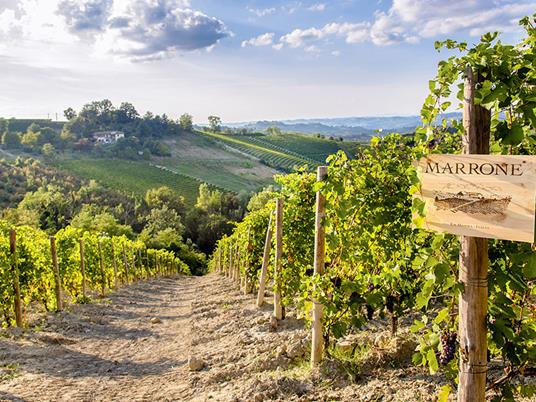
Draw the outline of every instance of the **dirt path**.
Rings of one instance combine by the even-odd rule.
[[[136,401],[161,400],[182,400],[190,394],[186,367],[191,340],[191,325],[192,301],[198,291],[210,278],[181,277],[180,279],[164,279],[137,284],[119,291],[100,303],[72,307],[71,311],[49,316],[42,330],[24,334],[16,339],[0,339],[0,364],[4,369],[4,381],[0,382],[0,400],[21,401],[109,401],[113,400]],[[10,379],[6,369],[13,370],[14,378]],[[152,324],[153,317],[158,317],[162,322]]]
[[[101,301],[86,305],[77,305],[60,314],[49,314],[40,326],[21,332],[14,330],[3,331],[0,340],[0,401],[17,401],[254,401],[431,401],[444,380],[430,377],[425,371],[411,366],[411,354],[415,346],[402,337],[384,339],[379,329],[371,328],[366,335],[376,343],[380,340],[380,353],[364,352],[362,366],[348,369],[327,360],[320,372],[311,372],[308,367],[309,339],[302,320],[296,318],[293,311],[287,311],[287,318],[274,328],[270,321],[271,306],[269,297],[265,307],[257,309],[252,295],[244,295],[227,279],[212,274],[204,277],[179,277],[155,280],[125,287]],[[188,356],[194,356],[203,360],[205,366],[199,371],[189,371]]]

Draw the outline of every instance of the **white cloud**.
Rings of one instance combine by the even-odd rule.
[[[247,10],[252,13],[259,17],[267,16],[268,15],[273,14],[276,12],[276,8],[271,7],[271,8],[260,9],[256,9],[250,8],[248,6]]]
[[[366,41],[369,37],[369,23],[330,23],[319,29],[320,28],[297,29],[285,35],[280,38],[280,43],[292,48],[309,47],[314,43],[330,37],[343,37],[347,43],[356,43]]]
[[[274,35],[276,34],[272,33],[265,33],[258,36],[242,42],[241,47],[254,46],[254,47],[263,46],[268,46],[273,44]]]
[[[517,28],[517,22],[520,17],[533,13],[536,8],[536,2],[525,1],[514,4],[508,1],[498,0],[491,2],[487,0],[394,0],[391,8],[386,12],[377,12],[371,30],[371,38],[373,43],[377,45],[389,45],[403,42],[410,43],[416,43],[421,38],[428,38],[441,37],[461,31],[467,31],[472,35],[477,35],[492,30],[497,26],[502,31],[511,31]]]
[[[508,32],[518,29],[518,20],[525,15],[532,14],[536,8],[535,0],[527,0],[513,4],[508,0],[449,0],[393,0],[392,6],[386,11],[377,11],[374,15],[373,20],[354,23],[344,22],[332,22],[320,28],[313,27],[296,29],[281,37],[278,44],[278,48],[284,47],[310,49],[314,45],[316,49],[324,42],[333,37],[343,38],[347,44],[355,44],[365,42],[371,42],[376,45],[383,46],[401,43],[415,44],[424,38],[441,38],[461,31],[465,31],[474,36],[493,30]]]
[[[221,39],[231,35],[222,21],[190,8],[190,0],[51,0],[47,1],[33,0],[20,0],[15,9],[6,9],[0,13],[0,41],[10,41],[11,46],[16,46],[15,42],[21,40],[38,43],[63,44],[72,44],[82,41],[90,46],[98,54],[111,54],[134,61],[159,59],[172,56],[181,51],[188,51],[200,49],[212,49]]]
[[[317,3],[315,4],[314,4],[308,8],[309,11],[318,12],[322,12],[326,10],[326,4],[322,3]]]
[[[132,1],[115,3],[110,25],[97,38],[96,46],[100,51],[139,61],[159,59],[175,55],[179,51],[190,51],[200,49],[209,49],[230,34],[222,21],[196,10],[184,7],[188,3],[178,0],[136,0]]]

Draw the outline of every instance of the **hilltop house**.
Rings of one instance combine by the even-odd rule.
[[[125,134],[121,131],[99,131],[101,132],[97,132],[93,133],[93,138],[97,144],[111,144],[116,142],[120,139],[124,138]]]

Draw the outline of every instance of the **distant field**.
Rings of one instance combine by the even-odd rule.
[[[189,204],[195,203],[197,198],[200,182],[189,177],[165,171],[149,165],[149,162],[88,158],[80,159],[67,159],[57,163],[58,167],[78,175],[87,179],[93,179],[105,186],[136,194],[143,197],[148,189],[163,186],[167,186],[180,195],[182,195]]]
[[[167,159],[162,162],[164,166],[173,171],[184,175],[197,178],[207,183],[215,186],[227,191],[238,193],[242,191],[255,191],[272,182],[272,176],[266,177],[263,170],[252,166],[248,161],[238,162],[207,160],[188,161],[173,159]]]
[[[267,146],[271,146],[278,150],[296,154],[313,160],[320,163],[324,163],[328,156],[341,150],[345,151],[347,154],[352,155],[355,153],[356,142],[341,142],[332,140],[297,134],[286,133],[279,135],[257,135],[249,137],[251,141]]]
[[[277,149],[269,144],[260,144],[254,140],[247,136],[231,135],[209,132],[199,132],[200,135],[220,141],[222,143],[243,153],[258,159],[268,166],[284,171],[292,171],[295,166],[302,166],[306,165],[310,167],[315,164],[312,160],[296,153],[292,153],[285,150]]]
[[[157,163],[175,172],[195,178],[227,191],[238,193],[242,191],[255,191],[273,183],[273,175],[278,172],[234,148],[227,145],[208,135],[190,133],[186,133],[178,137],[166,139],[166,144],[171,148],[172,158],[159,158]]]

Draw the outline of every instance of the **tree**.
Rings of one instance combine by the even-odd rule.
[[[41,151],[43,155],[47,157],[51,157],[55,155],[56,150],[54,146],[50,143],[45,143],[42,147]]]
[[[266,129],[267,134],[272,135],[280,135],[281,133],[281,129],[279,127],[275,126],[271,126]]]
[[[199,187],[199,193],[196,204],[197,208],[204,210],[210,213],[215,213],[221,211],[222,197],[222,193],[217,190],[211,191],[209,187],[206,183],[202,183]]]
[[[159,209],[166,206],[178,213],[179,215],[184,216],[186,212],[186,207],[184,197],[176,195],[169,187],[163,186],[158,188],[154,188],[147,191],[145,196],[145,200],[147,204],[150,209]]]
[[[71,107],[69,107],[63,112],[65,117],[66,118],[68,122],[69,121],[75,118],[77,115],[76,111]]]
[[[71,224],[72,227],[94,232],[102,233],[106,233],[111,236],[118,236],[125,235],[131,239],[133,236],[133,232],[131,226],[120,224],[112,214],[106,211],[102,211],[102,208],[92,205],[84,205],[78,214],[72,219]]]
[[[212,115],[208,117],[208,121],[211,129],[212,131],[217,132],[221,130],[221,122],[222,124],[221,118],[217,116]]]
[[[179,124],[182,130],[187,131],[191,131],[193,127],[193,118],[190,114],[186,113],[185,113],[181,115],[179,120]]]
[[[127,102],[123,102],[119,107],[116,112],[116,119],[118,123],[126,123],[134,121],[139,118],[139,114],[135,107],[131,103]]]
[[[18,148],[21,144],[21,138],[19,133],[12,132],[6,131],[2,137],[2,144],[7,148]]]

